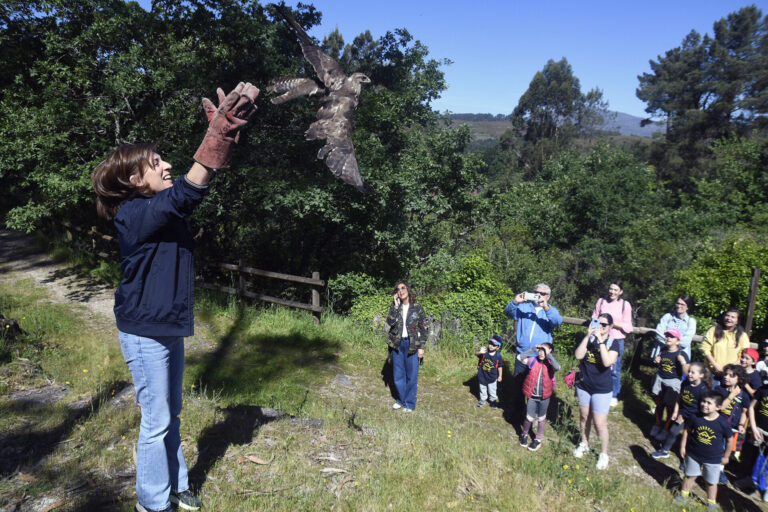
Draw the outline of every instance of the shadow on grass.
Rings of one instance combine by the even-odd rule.
[[[198,458],[194,466],[189,471],[190,486],[197,491],[202,487],[206,480],[208,473],[215,463],[223,457],[229,446],[247,444],[251,442],[254,434],[260,427],[272,421],[287,416],[272,409],[246,405],[239,405],[216,410],[219,413],[223,413],[225,419],[207,428],[202,434],[198,441]]]
[[[43,430],[34,430],[26,426],[0,435],[0,476],[4,477],[13,473],[21,464],[33,464],[52,453],[60,442],[68,436],[77,423],[98,413],[99,409],[114,395],[130,384],[126,382],[117,382],[99,392],[90,400],[76,402],[69,405],[69,411],[66,417],[59,425]],[[42,419],[48,412],[50,407],[33,407],[11,403],[6,406],[0,407],[0,415],[24,409],[36,409]]]
[[[387,357],[384,362],[380,373],[384,386],[388,388],[390,392],[392,399],[396,401],[399,400],[399,394],[394,384],[393,367],[391,356],[392,349],[388,347],[388,353]]]
[[[643,471],[654,479],[658,483],[667,489],[672,490],[679,490],[682,483],[680,471],[675,470],[662,462],[658,461],[650,456],[646,449],[638,445],[629,446],[631,454]]]
[[[674,469],[659,461],[653,459],[643,447],[636,445],[631,445],[630,451],[640,467],[658,483],[675,494],[682,488],[682,472]],[[759,511],[763,509],[752,500],[729,486],[718,485],[717,503],[725,510],[752,511]],[[706,497],[706,484],[700,476],[696,482]]]
[[[340,348],[339,342],[322,337],[321,331],[298,323],[295,332],[277,335],[264,333],[250,334],[251,322],[244,308],[239,307],[231,326],[220,339],[217,347],[212,353],[189,356],[186,361],[188,376],[203,389],[213,393],[232,405],[218,410],[225,417],[204,430],[198,441],[198,460],[190,471],[190,481],[194,489],[200,489],[205,482],[209,471],[225,454],[229,446],[251,443],[255,431],[268,422],[288,415],[270,408],[284,395],[307,389],[317,374],[336,365]],[[249,403],[258,394],[269,396],[267,405]],[[299,415],[307,400],[306,390],[303,400],[297,400],[293,414]]]

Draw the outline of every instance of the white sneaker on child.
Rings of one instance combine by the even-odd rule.
[[[596,469],[601,470],[605,470],[608,466],[609,460],[609,456],[605,453],[600,453],[598,459],[596,466]]]
[[[582,458],[590,449],[588,443],[587,443],[583,441],[574,449],[573,453],[574,457],[578,458]]]
[[[396,402],[392,405],[392,407],[395,411],[396,410],[403,408],[401,407],[403,406]]]

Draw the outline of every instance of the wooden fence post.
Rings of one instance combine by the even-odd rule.
[[[244,274],[243,270],[244,266],[244,261],[241,257],[239,261],[238,277],[239,275],[238,283],[238,290],[240,301],[244,301],[245,297],[244,293],[246,286]]]
[[[320,305],[320,294],[317,286],[313,285],[311,289],[311,303],[314,309],[312,313],[315,326],[320,324],[320,312],[316,309],[319,309]],[[320,280],[320,274],[316,271],[312,271],[312,278],[316,280]]]
[[[749,292],[747,312],[745,325],[744,327],[748,335],[751,336],[752,325],[756,303],[759,279],[761,274],[761,270],[757,268],[752,268],[752,275]]]

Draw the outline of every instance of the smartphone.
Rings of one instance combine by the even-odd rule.
[[[524,292],[524,296],[523,297],[524,301],[530,302],[534,302],[539,300],[540,298],[540,294],[538,293]]]
[[[599,319],[595,318],[591,319],[590,328],[594,328],[595,330],[599,330],[600,324]]]

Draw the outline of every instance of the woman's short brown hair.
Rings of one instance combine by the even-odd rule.
[[[145,171],[152,163],[153,154],[156,153],[156,145],[148,143],[138,143],[121,145],[110,153],[105,160],[98,165],[91,178],[97,197],[97,212],[99,216],[108,220],[114,217],[122,202],[138,191],[136,187],[130,180],[131,176],[142,178]]]

